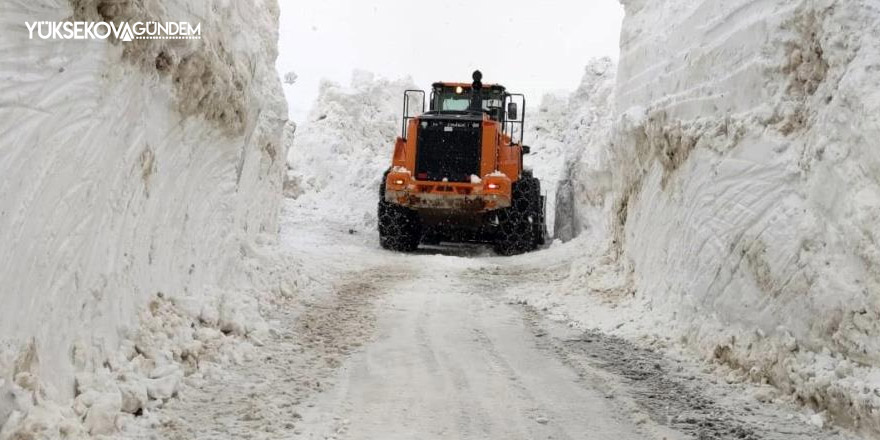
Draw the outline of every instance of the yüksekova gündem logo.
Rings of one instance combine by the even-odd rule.
[[[25,23],[28,30],[30,39],[57,40],[104,40],[112,36],[121,41],[146,40],[155,39],[162,40],[185,39],[201,39],[201,23],[193,25],[187,22],[139,22],[131,23],[125,22],[119,23],[103,22],[69,21],[38,21]]]

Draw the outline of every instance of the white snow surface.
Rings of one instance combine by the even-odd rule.
[[[611,178],[608,168],[609,152],[608,144],[613,117],[612,105],[614,92],[616,65],[610,58],[598,58],[588,63],[580,87],[568,97],[550,96],[545,97],[537,116],[537,122],[530,130],[534,135],[535,154],[530,158],[538,176],[542,178],[548,198],[548,223],[554,231],[555,237],[567,241],[579,235],[589,234],[593,243],[608,235],[603,219],[608,217],[611,198],[605,196],[609,189]]]
[[[286,110],[275,68],[278,8],[273,0],[191,2],[180,0],[133,2],[11,0],[0,2],[0,196],[0,374],[0,438],[53,438],[112,433],[118,426],[120,412],[145,412],[174,394],[183,374],[196,374],[242,349],[234,338],[257,336],[263,327],[254,291],[280,291],[284,283],[260,275],[278,266],[272,258],[262,256],[259,243],[270,244],[277,231],[286,151],[280,137]],[[171,41],[139,40],[134,42],[29,40],[24,21],[67,20],[200,21],[203,40]]]
[[[572,232],[586,232],[569,245],[584,248],[583,256],[573,264],[566,288],[551,292],[523,293],[524,298],[591,327],[635,337],[651,336],[664,344],[680,345],[736,370],[742,379],[771,383],[802,403],[826,413],[833,421],[880,433],[880,246],[880,154],[873,143],[880,133],[880,9],[874,1],[690,0],[627,0],[615,94],[608,101],[587,95],[573,98],[587,115],[614,114],[609,136],[566,148],[586,151],[570,168],[574,207],[570,212]],[[605,132],[603,123],[593,135]]]
[[[417,88],[410,78],[391,80],[379,77],[364,71],[355,71],[349,88],[327,81],[322,83],[319,94],[307,120],[298,127],[288,152],[289,175],[300,203],[320,207],[331,217],[345,220],[354,227],[375,227],[379,187],[383,174],[390,166],[396,137],[401,135],[404,90]],[[421,102],[412,104],[416,110],[421,111]],[[329,203],[316,203],[321,200],[332,201]]]

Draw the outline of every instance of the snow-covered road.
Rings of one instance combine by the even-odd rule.
[[[582,438],[588,431],[596,438],[642,438],[626,419],[618,418],[604,394],[594,389],[577,385],[578,375],[539,344],[539,339],[518,308],[499,302],[492,294],[492,287],[470,272],[468,261],[425,256],[410,277],[392,286],[377,303],[380,312],[374,341],[351,358],[335,377],[336,387],[315,399],[314,406],[303,413],[303,430],[316,439],[343,433],[345,438],[359,439],[470,438],[474,439],[553,438]]]
[[[586,332],[547,318],[545,313],[508,299],[515,289],[552,289],[566,255],[557,248],[519,258],[500,258],[479,247],[434,248],[409,256],[379,250],[375,233],[328,221],[320,211],[289,201],[282,236],[286,250],[304,262],[300,269],[308,280],[305,297],[296,297],[265,312],[274,330],[237,364],[203,381],[190,383],[160,411],[155,425],[141,427],[138,438],[395,439],[850,439],[848,435],[810,425],[794,408],[760,403],[746,385],[728,383],[702,371],[699,363],[675,359],[595,331]]]

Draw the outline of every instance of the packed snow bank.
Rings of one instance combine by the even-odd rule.
[[[543,159],[545,173],[557,184],[557,188],[549,187],[551,199],[556,201],[547,210],[555,214],[554,221],[555,238],[566,241],[583,234],[589,235],[588,243],[600,243],[603,237],[608,236],[607,218],[610,208],[611,197],[607,197],[611,182],[609,167],[609,141],[613,115],[613,101],[616,65],[610,58],[601,58],[590,61],[579,88],[570,96],[563,99],[556,98],[542,104],[539,115],[540,120],[547,121],[535,126],[542,144],[561,145],[555,149],[556,157]],[[555,166],[558,160],[564,161],[561,167]]]
[[[0,371],[0,437],[22,435],[54,436],[75,431],[82,421],[89,432],[108,432],[117,410],[141,410],[132,400],[167,398],[175,389],[167,383],[114,388],[86,377],[111,371],[115,380],[122,380],[124,363],[137,363],[150,380],[180,377],[172,367],[200,350],[184,343],[194,340],[190,326],[173,327],[181,334],[163,333],[171,324],[153,319],[165,303],[184,304],[204,323],[230,335],[252,333],[260,324],[251,299],[237,289],[258,279],[244,258],[255,240],[269,241],[277,231],[285,153],[280,134],[286,111],[275,67],[278,8],[273,1],[196,3],[177,0],[135,2],[11,0],[0,3],[0,176]],[[29,39],[25,21],[74,19],[96,21],[188,21],[201,24],[202,40],[136,40],[131,42]],[[145,333],[181,343],[144,344],[136,340]],[[66,402],[76,395],[73,419]],[[139,312],[149,303],[148,317]],[[137,329],[140,315],[146,328]]]
[[[307,121],[296,128],[296,137],[290,136],[288,159],[290,169],[291,189],[289,193],[298,197],[300,202],[319,206],[326,211],[328,217],[343,219],[354,227],[374,227],[379,186],[384,172],[390,166],[395,138],[401,134],[403,97],[405,89],[417,89],[411,79],[388,80],[363,71],[355,71],[349,88],[330,82],[323,82]],[[416,108],[421,109],[421,102],[411,104]]]
[[[566,136],[569,125],[565,124],[568,100],[563,96],[557,93],[544,95],[539,106],[535,109],[526,108],[526,124],[524,140],[524,144],[531,147],[531,153],[524,158],[524,168],[533,170],[535,176],[540,179],[542,192],[546,197],[546,220],[549,234],[554,235],[554,226],[556,195],[556,190],[563,176],[566,165]]]
[[[837,420],[880,433],[880,217],[880,154],[873,142],[880,134],[880,13],[874,1],[812,0],[662,1],[626,0],[612,134],[594,159],[581,160],[597,170],[573,174],[576,222],[606,226],[607,233],[593,238],[609,244],[605,255],[576,266],[571,279],[585,281],[585,288],[631,307],[632,320],[611,326],[618,331],[639,328],[677,335],[683,343],[743,372],[744,377],[772,383]],[[589,218],[593,206],[605,214],[597,220]]]

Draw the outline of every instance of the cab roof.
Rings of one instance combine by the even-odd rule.
[[[469,89],[472,87],[472,83],[450,82],[437,82],[432,85],[434,88],[441,87],[461,87],[465,89]],[[490,89],[502,90],[506,90],[505,86],[498,84],[483,84],[483,88]]]

